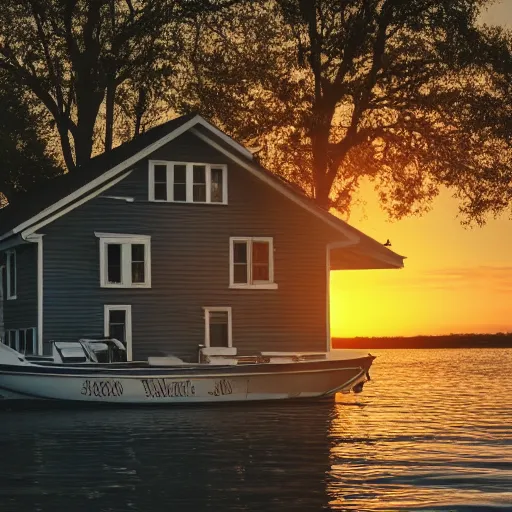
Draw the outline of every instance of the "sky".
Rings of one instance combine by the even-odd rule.
[[[406,257],[404,270],[331,271],[331,335],[337,337],[370,336],[406,336],[477,332],[481,333],[512,332],[512,220],[505,215],[497,219],[489,219],[484,227],[464,228],[458,217],[458,204],[445,189],[433,203],[431,211],[421,217],[411,217],[390,223],[378,205],[377,195],[369,183],[364,183],[360,191],[360,198],[366,203],[364,207],[354,208],[349,219],[350,224],[383,243],[389,237],[394,251]],[[503,0],[495,3],[481,18],[486,24],[500,24],[512,29],[512,0]]]

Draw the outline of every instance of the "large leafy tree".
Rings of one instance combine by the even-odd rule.
[[[166,91],[170,90],[174,62],[180,54],[181,27],[200,13],[215,11],[233,2],[226,0],[26,0],[3,0],[0,12],[0,67],[19,83],[28,88],[52,116],[59,136],[64,161],[69,172],[86,163],[91,156],[97,134],[103,138],[103,148],[108,151],[112,146],[115,133],[116,110],[120,117],[132,119],[135,133],[141,130],[142,119],[152,99],[164,100]],[[154,91],[160,92],[157,99]]]
[[[483,222],[488,213],[497,214],[509,208],[512,200],[512,37],[507,31],[478,25],[479,14],[488,2],[479,0],[273,0],[234,6],[230,16],[202,21],[190,35],[191,72],[196,79],[187,81],[182,109],[200,108],[233,135],[263,147],[259,155],[270,168],[297,183],[322,206],[347,211],[363,177],[373,181],[380,194],[383,207],[395,218],[424,210],[443,185],[451,189],[460,200],[460,207],[466,221]]]
[[[40,119],[34,110],[26,91],[17,85],[4,73],[0,72],[0,207],[8,202],[15,203],[18,194],[33,186],[42,180],[55,176],[62,171],[48,153],[45,138],[42,137]]]

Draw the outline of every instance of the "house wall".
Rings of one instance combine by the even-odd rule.
[[[148,161],[141,161],[130,176],[107,191],[104,195],[134,197],[134,203],[103,197],[95,198],[41,229],[44,235],[44,339],[74,340],[80,337],[103,335],[104,305],[131,305],[134,359],[140,359],[152,355],[170,353],[195,361],[199,344],[204,343],[204,325],[203,306],[232,306],[233,343],[241,354],[264,350],[324,351],[327,343],[326,312],[326,243],[341,239],[329,226],[262,182],[190,133],[186,133],[154,153],[150,158],[156,159],[228,164],[228,206],[148,202]],[[100,289],[99,264],[99,241],[94,232],[151,235],[152,287],[148,289]],[[268,236],[274,238],[275,280],[278,290],[229,290],[229,236]]]
[[[3,318],[4,330],[37,327],[37,246],[31,243],[29,244],[22,244],[15,247],[16,253],[17,283],[17,298],[12,300],[7,300],[6,296],[3,297]],[[0,252],[0,266],[5,264],[5,252]],[[4,289],[7,283],[3,283]]]

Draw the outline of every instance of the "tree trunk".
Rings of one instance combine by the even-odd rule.
[[[317,104],[313,120],[313,124],[310,135],[312,144],[313,168],[313,177],[315,189],[315,200],[321,207],[329,209],[329,197],[332,181],[329,176],[329,142],[330,124],[331,116],[321,111]]]
[[[59,137],[63,154],[64,160],[68,171],[72,172],[76,169],[75,161],[73,157],[73,152],[71,146],[69,135],[70,135],[70,130],[68,129],[68,125],[69,119],[63,116],[63,118],[57,122],[57,128],[59,133]]]
[[[142,117],[145,111],[146,105],[146,91],[144,88],[140,88],[138,92],[138,98],[137,103],[135,109],[135,118],[134,137],[139,136],[142,122]]]
[[[104,151],[107,152],[112,149],[113,138],[114,116],[116,85],[115,75],[111,75],[107,78],[106,101],[106,108],[105,131],[105,142]]]
[[[76,130],[76,135],[74,139],[75,145],[75,157],[76,167],[82,167],[90,160],[92,152],[94,136],[94,130],[97,117],[104,95],[104,91],[92,90],[90,86],[87,88],[82,88],[78,89],[76,102],[77,106],[77,114],[78,120]]]

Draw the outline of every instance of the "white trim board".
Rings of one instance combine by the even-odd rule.
[[[70,204],[69,206],[44,219],[40,222],[22,231],[22,237],[25,238],[50,223],[85,203],[102,193],[126,178],[134,171],[130,169],[128,172],[109,182],[100,188],[88,195],[83,197],[79,200]]]
[[[43,262],[43,235],[34,233],[25,237],[26,241],[37,244],[37,353],[41,356],[43,353],[43,281],[44,277],[43,270],[44,269]]]

